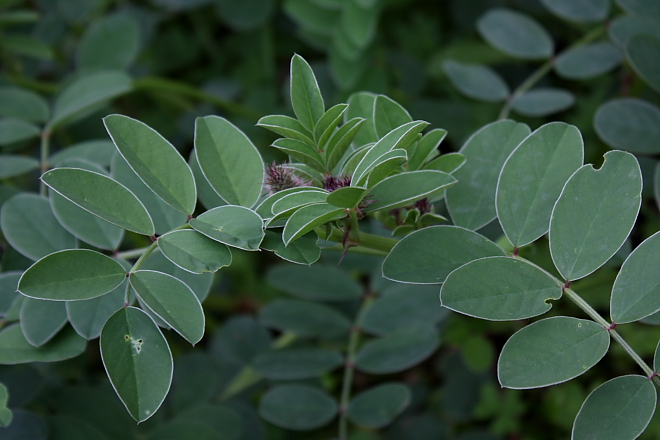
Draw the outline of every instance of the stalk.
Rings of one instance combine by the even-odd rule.
[[[49,166],[48,162],[50,147],[50,142],[51,132],[49,128],[45,128],[41,133],[40,154],[40,168],[42,174],[49,170]],[[43,181],[40,181],[40,195],[47,196],[47,187]]]

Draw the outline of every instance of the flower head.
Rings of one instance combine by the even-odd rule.
[[[266,165],[264,185],[270,195],[286,189],[300,187],[309,185],[309,183],[295,174],[295,169],[286,166],[286,163],[280,164],[279,165],[275,162]]]

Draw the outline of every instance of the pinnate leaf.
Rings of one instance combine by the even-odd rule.
[[[541,320],[527,326],[515,333],[503,347],[498,363],[498,380],[503,387],[516,389],[539,388],[567,381],[584,373],[598,362],[608,351],[610,340],[609,334],[603,326],[592,321],[560,316]]]

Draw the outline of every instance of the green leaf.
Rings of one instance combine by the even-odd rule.
[[[15,411],[11,425],[2,430],[4,438],[12,440],[45,440],[50,439],[48,427],[42,417],[27,411]]]
[[[243,432],[248,431],[244,425],[239,412],[225,405],[200,404],[198,398],[204,396],[201,400],[207,401],[211,399],[215,393],[215,389],[209,383],[209,379],[213,380],[217,370],[217,365],[209,355],[193,352],[184,357],[177,359],[177,369],[174,375],[172,387],[172,394],[173,402],[182,402],[174,405],[177,409],[176,413],[179,413],[178,409],[185,403],[188,410],[176,418],[180,421],[195,422],[214,429],[217,433],[214,439],[239,440]],[[182,397],[177,400],[177,389]],[[182,360],[188,363],[182,365]],[[187,398],[184,403],[181,398]],[[203,373],[199,374],[201,369]]]
[[[530,318],[545,313],[553,307],[548,301],[559,299],[562,295],[562,286],[556,279],[536,266],[519,259],[508,257],[487,257],[469,263],[457,269],[450,274],[443,285],[440,294],[441,304],[447,308],[474,317],[490,320],[517,320]]]
[[[555,70],[559,76],[569,79],[589,79],[606,73],[613,69],[621,63],[623,59],[622,51],[609,42],[597,42],[570,50],[564,52],[558,56],[553,65]]]
[[[0,364],[10,365],[31,362],[55,362],[75,357],[81,354],[86,348],[86,340],[77,335],[72,328],[67,328],[57,334],[54,338],[44,345],[37,347],[32,346],[26,339],[21,330],[20,325],[16,324],[5,328],[0,331]]]
[[[316,232],[312,231],[297,239],[285,246],[281,234],[266,229],[264,239],[260,246],[263,249],[272,251],[279,257],[290,262],[299,264],[310,265],[318,261],[321,255],[321,250],[318,244],[318,237]]]
[[[346,215],[343,208],[337,208],[331,205],[324,203],[318,203],[305,206],[294,212],[288,220],[286,224],[282,235],[283,241],[286,246],[293,241],[301,237],[314,229],[318,226],[325,224],[326,222],[342,218]]]
[[[7,403],[9,394],[5,385],[0,382],[0,427],[6,428],[11,422],[13,417],[12,412],[7,407]]]
[[[382,296],[377,299],[367,310],[362,319],[361,326],[366,332],[379,336],[384,336],[401,329],[421,325],[434,326],[447,317],[448,311],[442,308],[438,300],[438,287],[433,285],[424,286],[416,285],[396,284],[393,289],[385,289]]]
[[[64,326],[67,322],[67,316],[65,304],[61,302],[47,301],[30,298],[26,298],[23,302],[20,312],[20,325],[26,340],[32,345],[36,347],[40,347],[52,339]]]
[[[130,283],[140,298],[148,307],[153,312],[193,345],[199,342],[204,335],[205,319],[201,304],[194,292],[182,281],[170,275],[160,272],[148,270],[140,270],[132,273],[129,279]]]
[[[335,369],[343,363],[343,357],[337,352],[317,347],[299,347],[297,348],[286,348],[264,352],[255,358],[253,365],[256,371],[261,375],[270,380],[294,380],[312,378]]]
[[[303,142],[311,147],[315,146],[312,133],[307,129],[297,120],[288,116],[280,115],[270,115],[260,118],[256,125],[264,128],[288,138],[298,140]]]
[[[627,44],[626,49],[628,58],[632,66],[640,77],[652,88],[660,93],[660,67],[657,61],[660,56],[660,39],[646,34],[641,34],[631,37]]]
[[[53,154],[49,159],[49,164],[54,167],[62,167],[65,162],[75,158],[85,160],[102,167],[109,167],[112,159],[117,150],[111,140],[99,139],[101,140],[92,140],[80,142],[63,149]]]
[[[456,179],[450,175],[439,171],[431,170],[421,170],[393,175],[383,180],[374,186],[370,192],[373,202],[364,211],[371,211],[385,209],[392,209],[410,204],[415,201],[431,195],[441,189],[446,188],[456,183]]]
[[[90,71],[96,70],[111,69],[123,70],[130,66],[138,54],[141,45],[140,36],[140,25],[135,18],[127,14],[114,14],[102,16],[93,21],[86,30],[79,42],[76,55],[78,65],[81,70]]]
[[[396,282],[431,284],[443,283],[450,273],[461,266],[476,259],[493,256],[505,256],[504,251],[494,243],[481,235],[465,228],[453,226],[444,225],[424,228],[407,236],[397,243],[386,258],[382,266],[383,276]]]
[[[331,192],[326,198],[326,202],[331,205],[342,208],[347,208],[351,209],[357,206],[361,200],[365,197],[368,191],[364,188],[358,187],[352,187],[343,187]]]
[[[525,246],[548,232],[552,210],[565,184],[571,176],[583,163],[583,143],[581,135],[577,127],[560,122],[554,122],[542,126],[536,130],[517,147],[505,162],[498,180],[496,198],[497,216],[508,239],[516,247]]]
[[[11,246],[23,255],[33,260],[37,260],[51,253],[65,249],[76,248],[77,244],[76,238],[60,225],[53,213],[47,199],[31,193],[19,193],[5,202],[0,213],[0,224],[4,237]]]
[[[347,102],[349,106],[347,110],[344,114],[344,121],[346,122],[357,117],[365,119],[373,118],[373,112],[376,95],[370,92],[358,92],[353,94],[349,97]],[[376,142],[378,139],[373,122],[369,123],[363,124],[356,135],[354,141],[357,146],[361,146],[372,142]]]
[[[651,16],[656,18],[660,17],[660,7],[655,0],[616,0],[616,3],[622,8],[627,11],[632,12],[641,16]]]
[[[455,224],[474,230],[481,228],[496,218],[496,210],[495,205],[497,180],[505,161],[518,144],[532,132],[527,125],[508,120],[503,120],[486,125],[470,137],[459,151],[466,159],[466,164],[452,174],[459,182],[446,190],[446,199],[448,210]]]
[[[659,210],[660,208],[660,163],[656,166],[655,170],[654,183],[654,191],[656,203],[658,207]]]
[[[264,237],[263,221],[259,215],[251,209],[240,206],[227,205],[215,208],[202,214],[195,219],[190,220],[190,225],[196,230],[210,238],[230,246],[245,250],[252,251],[258,250],[260,244]]]
[[[628,42],[633,36],[641,34],[648,34],[660,39],[660,21],[650,16],[632,15],[621,15],[612,20],[608,28],[609,36],[611,40],[619,46],[625,48]]]
[[[193,290],[193,291],[201,303],[208,296],[213,279],[213,273],[195,274],[182,269],[171,262],[160,252],[155,251],[144,262],[140,269],[147,270],[153,270],[169,274],[182,281]]]
[[[325,391],[305,385],[287,385],[276,387],[268,391],[261,399],[259,406],[259,414],[267,421],[277,426],[287,429],[297,431],[310,430],[325,425],[335,417],[337,412],[337,404]]]
[[[372,165],[371,170],[367,170],[363,176],[362,184],[366,184],[366,187],[371,188],[400,169],[406,162],[408,158],[406,150],[400,149],[396,149],[380,156]]]
[[[295,160],[305,164],[321,172],[325,172],[324,158],[316,150],[316,149],[303,142],[293,139],[281,138],[274,141],[271,145],[289,156]]]
[[[175,420],[159,426],[150,433],[148,440],[157,440],[175,438],[179,440],[214,440],[220,438],[218,431],[207,425],[197,421],[179,420]]]
[[[611,147],[641,154],[655,154],[660,153],[660,108],[650,102],[636,98],[623,98],[611,100],[600,106],[594,117],[594,128],[601,139]]]
[[[149,188],[164,201],[177,210],[189,215],[193,213],[196,203],[196,190],[194,178],[190,168],[174,146],[157,132],[142,122],[122,115],[107,115],[103,120],[105,127],[121,155],[128,163],[132,169]]]
[[[460,92],[469,97],[480,101],[491,102],[500,102],[506,99],[510,92],[509,88],[505,81],[492,69],[486,66],[477,64],[466,64],[451,60],[447,60],[442,63],[443,70],[453,84]]]
[[[39,168],[39,162],[35,159],[30,157],[7,154],[2,154],[0,157],[0,179],[8,178],[20,175],[34,170]]]
[[[43,123],[48,119],[49,113],[49,107],[47,102],[39,95],[29,90],[15,87],[0,87],[0,116],[19,119],[39,123]]]
[[[605,154],[605,161],[598,171],[591,165],[585,165],[573,174],[566,184],[552,212],[549,235],[552,258],[560,274],[567,280],[577,280],[593,272],[610,259],[623,244],[634,226],[641,203],[642,177],[638,162],[632,154],[619,151],[612,151]]]
[[[195,152],[192,150],[189,158],[188,163],[193,173],[195,179],[198,198],[206,210],[227,204],[214,190],[203,174],[199,166]]]
[[[343,271],[331,266],[323,266],[319,264],[309,267],[294,265],[277,265],[266,274],[266,282],[277,289],[299,298],[317,301],[348,301],[358,299],[362,294],[362,288]]]
[[[124,158],[117,152],[112,159],[111,164],[111,172],[112,178],[124,186],[132,192],[145,207],[154,224],[156,234],[163,234],[171,230],[184,224],[188,219],[187,215],[177,210],[168,204],[155,194],[140,178],[131,168]],[[211,190],[215,196],[219,198],[212,189]]]
[[[656,233],[640,244],[628,257],[623,264],[617,276],[612,290],[611,303],[611,316],[614,323],[621,324],[636,321],[646,317],[660,310],[660,274],[652,268],[654,263],[660,260],[660,233]]]
[[[134,307],[128,307],[117,311],[106,323],[101,334],[100,341],[101,355],[106,371],[115,391],[130,414],[136,421],[141,422],[148,419],[158,410],[169,390],[173,371],[173,360],[168,344],[158,327],[146,313]]]
[[[211,347],[211,353],[219,357],[223,360],[242,367],[251,364],[256,356],[270,349],[271,343],[270,333],[250,316],[236,316],[229,319],[214,336]]]
[[[353,141],[364,125],[365,119],[359,118],[353,118],[345,123],[336,131],[333,134],[328,141],[325,153],[327,168],[330,170],[334,169],[344,156]]]
[[[654,371],[658,371],[660,368],[660,342],[659,342],[656,348],[653,361],[653,367]]]
[[[273,205],[282,198],[288,195],[299,192],[303,191],[316,190],[320,189],[316,187],[307,186],[305,187],[300,187],[290,188],[283,190],[279,191],[268,196],[264,199],[256,206],[255,211],[264,219],[269,219],[273,217],[272,208]]]
[[[56,192],[77,205],[111,223],[123,228],[137,233],[152,236],[155,232],[153,223],[144,206],[131,191],[116,181],[104,175],[76,168],[56,168],[43,174],[41,180]]]
[[[646,377],[635,375],[626,375],[609,380],[595,389],[587,398],[580,409],[573,426],[572,439],[577,440],[597,439],[602,440],[634,440],[644,431],[651,420],[656,407],[657,395],[654,384]]]
[[[551,57],[554,52],[553,40],[547,31],[538,23],[529,16],[507,8],[491,8],[477,22],[477,29],[482,37],[492,46],[513,57],[523,59],[542,59]]]
[[[197,158],[204,175],[213,188],[227,203],[251,207],[256,203],[261,193],[264,176],[264,165],[261,156],[255,146],[243,132],[224,118],[213,116],[208,116],[201,118],[196,118],[195,129],[195,150]]]
[[[126,276],[126,271],[118,262],[107,256],[95,251],[84,249],[76,249],[56,252],[41,259],[32,265],[22,276],[18,285],[18,290],[25,295],[32,298],[56,301],[91,299],[108,293],[118,286]]]
[[[50,47],[40,40],[32,36],[17,34],[6,34],[3,39],[3,46],[4,50],[15,54],[43,60],[53,60],[53,51]]]
[[[442,171],[451,174],[462,167],[465,163],[466,159],[464,155],[460,153],[448,153],[440,156],[424,165],[423,169],[428,169]]]
[[[439,344],[438,332],[433,327],[425,326],[413,326],[400,329],[384,337],[368,342],[361,347],[356,356],[355,366],[361,371],[371,374],[388,374],[401,372],[421,362],[430,356],[437,348]]]
[[[338,175],[343,175],[348,176],[352,175],[355,169],[360,162],[363,158],[370,150],[373,144],[367,144],[351,152],[342,163],[341,169]]]
[[[359,394],[350,401],[347,414],[349,420],[359,426],[376,429],[384,427],[390,423],[411,403],[412,395],[410,388],[406,385],[398,383],[385,383],[367,390]]]
[[[567,90],[555,88],[536,88],[521,95],[514,99],[512,107],[516,112],[524,116],[537,117],[541,117],[546,116],[563,111],[573,106],[576,100],[575,96]]]
[[[608,331],[601,325],[589,320],[559,316],[540,320],[523,328],[510,337],[502,349],[498,363],[498,380],[503,387],[517,389],[539,388],[564,382],[583,374],[597,363],[608,351],[610,340]]]
[[[376,95],[373,106],[373,120],[375,132],[380,139],[392,131],[403,125],[413,122],[412,118],[406,109],[394,100],[385,95]]]
[[[315,128],[314,134],[314,138],[321,151],[323,151],[326,143],[334,132],[336,128],[341,121],[344,113],[349,105],[341,103],[334,106],[327,110],[319,120]]]
[[[290,332],[301,338],[318,338],[332,340],[346,335],[351,325],[346,316],[333,308],[317,302],[287,299],[278,299],[261,308],[259,312],[259,321],[266,326],[285,332]],[[434,294],[434,302],[437,303],[437,298]]]
[[[96,247],[107,250],[116,250],[124,237],[124,229],[114,225],[87,211],[51,190],[49,193],[51,207],[54,214],[61,225],[77,238]]]
[[[324,102],[315,77],[311,68],[307,62],[300,56],[296,54],[292,57],[290,68],[291,82],[290,86],[291,100],[294,112],[300,123],[310,132],[314,132],[317,121],[322,117],[325,112]]]
[[[438,148],[440,144],[445,138],[447,134],[447,131],[443,129],[433,129],[424,135],[418,143],[408,161],[408,169],[412,171],[421,169],[423,165],[437,154],[438,154]],[[449,153],[453,155],[458,153]]]
[[[109,440],[106,436],[100,432],[92,425],[73,417],[65,416],[50,416],[48,419],[48,428],[49,434],[48,438],[51,440],[85,440],[89,439],[102,440]]]
[[[23,272],[21,271],[9,271],[0,274],[0,317],[5,317],[11,307],[13,302],[20,296],[23,297],[17,291],[18,282]]]
[[[610,4],[609,0],[540,0],[545,7],[557,16],[566,20],[580,23],[587,22],[601,21],[607,18],[610,8]]]
[[[66,308],[68,319],[75,330],[78,334],[88,340],[97,339],[100,335],[103,327],[109,318],[116,312],[124,306],[125,285],[126,280],[109,293],[99,297],[87,300],[66,302]]]
[[[10,118],[0,118],[0,146],[4,146],[31,139],[38,137],[40,133],[40,128],[33,124],[33,123],[18,119]]]
[[[251,0],[244,2],[236,2],[232,0],[218,0],[216,4],[223,20],[231,27],[240,31],[248,31],[259,27],[265,25],[274,12],[276,3],[272,0]]]
[[[158,245],[164,256],[179,267],[193,273],[215,272],[223,267],[229,266],[232,261],[232,253],[226,245],[210,239],[203,235],[191,230],[177,230],[166,234],[158,238]]]
[[[379,14],[379,3],[375,1],[356,1],[350,1],[346,2],[342,12],[340,27],[347,35],[351,42],[361,49],[363,49],[372,42],[375,37]]]
[[[118,71],[101,71],[93,73],[81,75],[67,86],[56,98],[52,117],[48,124],[51,130],[57,126],[89,113],[108,101],[126,93],[132,89],[132,80],[126,73]]]

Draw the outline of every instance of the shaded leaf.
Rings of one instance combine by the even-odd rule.
[[[537,88],[523,94],[514,99],[512,108],[521,115],[533,117],[541,117],[546,116],[563,111],[573,106],[576,99],[572,93],[564,89],[552,88]]]
[[[36,159],[29,157],[16,155],[4,154],[0,156],[0,179],[8,178],[20,175],[34,170],[39,168],[39,163]]]
[[[214,336],[212,343],[211,352],[221,356],[222,359],[238,366],[245,366],[251,364],[255,358],[259,354],[269,350],[271,343],[271,338],[269,333],[263,326],[258,323],[250,316],[235,316],[226,321],[225,323]]]
[[[565,78],[572,79],[588,79],[608,72],[617,66],[622,62],[623,58],[622,52],[615,46],[608,42],[597,42],[566,51],[557,57],[554,64],[554,68],[559,75]]]
[[[509,88],[505,81],[493,70],[487,66],[475,64],[466,64],[451,60],[447,60],[442,63],[443,70],[457,89],[465,95],[471,98],[482,101],[491,102],[499,102],[505,100],[510,93]]]
[[[660,6],[653,0],[615,0],[617,4],[625,10],[632,12],[641,16],[651,16],[656,18],[660,18]]]
[[[253,362],[253,366],[258,373],[268,379],[273,380],[292,380],[312,378],[335,369],[343,363],[343,357],[337,352],[317,347],[300,347],[296,348],[286,348],[264,352],[256,357]]]
[[[412,397],[412,393],[407,385],[396,383],[385,383],[367,390],[359,394],[350,401],[347,414],[348,418],[357,425],[372,428],[382,428],[390,423],[410,404]]]
[[[660,67],[657,61],[660,56],[660,39],[646,34],[640,34],[632,37],[628,42],[626,47],[627,55],[633,67],[638,74],[649,86],[657,91],[660,91]]]
[[[318,244],[318,236],[313,230],[285,246],[281,234],[266,229],[264,239],[260,246],[263,249],[272,251],[279,257],[287,261],[299,264],[311,265],[320,259],[321,250]]]
[[[261,399],[259,406],[259,413],[267,421],[283,428],[297,431],[313,429],[324,425],[331,421],[336,415],[337,409],[337,403],[326,392],[306,385],[286,385],[270,389]]]
[[[435,351],[439,344],[438,332],[433,327],[427,326],[413,326],[402,328],[384,337],[368,342],[361,347],[356,356],[355,365],[360,370],[372,374],[389,374],[403,371],[421,362],[427,358]]]
[[[554,53],[554,46],[552,38],[544,28],[529,16],[507,8],[491,8],[477,22],[477,29],[482,37],[490,44],[504,53],[520,59],[536,59],[549,58]]]
[[[565,382],[584,373],[597,363],[608,351],[610,340],[609,334],[603,326],[592,321],[568,317],[559,316],[540,320],[523,328],[511,336],[503,348],[498,363],[498,380],[503,387],[517,389],[537,388]]]
[[[342,208],[347,208],[351,209],[357,206],[361,200],[367,195],[367,189],[359,187],[349,187],[338,188],[327,195],[326,202],[331,205]]]
[[[349,97],[347,102],[349,106],[347,110],[344,114],[344,121],[346,122],[354,118],[359,117],[365,119],[369,119],[373,117],[374,103],[377,95],[370,92],[358,92],[353,94]],[[376,142],[378,139],[373,122],[364,124],[362,124],[354,139],[356,146],[361,146],[372,142]]]
[[[93,70],[112,69],[122,70],[130,66],[138,54],[140,47],[140,25],[135,18],[127,14],[114,14],[102,16],[91,23],[81,38],[77,48],[76,58],[79,68],[89,71]]]
[[[481,235],[461,227],[444,225],[424,228],[407,236],[397,243],[385,259],[382,266],[383,276],[394,281],[410,283],[437,284],[444,282],[446,278],[452,271],[469,262],[480,258],[494,256],[505,256],[504,251],[494,243]]]
[[[77,333],[88,340],[95,339],[100,336],[103,327],[109,318],[117,311],[124,306],[125,286],[125,280],[111,292],[99,297],[87,300],[77,301],[66,301],[66,308],[68,319],[71,324]]]
[[[4,328],[0,333],[0,364],[17,364],[31,362],[55,362],[75,357],[81,354],[86,348],[86,340],[77,335],[72,328],[67,328],[60,332],[51,340],[47,343],[39,347],[32,346],[26,339],[21,330],[21,326],[17,324]]]
[[[567,20],[581,23],[584,22],[603,21],[608,15],[610,6],[609,0],[541,0],[544,6],[559,17]]]
[[[33,122],[42,123],[48,119],[49,113],[49,107],[47,102],[39,95],[29,90],[16,87],[0,87],[0,116],[25,120]]]
[[[594,128],[601,139],[611,147],[641,154],[655,154],[660,153],[660,108],[650,102],[635,98],[623,98],[611,100],[600,106],[594,117]]]
[[[3,146],[31,139],[38,137],[40,133],[40,129],[35,125],[33,123],[18,119],[10,118],[0,118],[0,145]]]
[[[116,152],[116,149],[112,141],[103,139],[91,140],[80,142],[60,150],[53,154],[49,159],[49,164],[54,167],[62,167],[69,160],[75,158],[85,160],[102,167],[109,167],[112,159]]]
[[[33,260],[37,260],[51,253],[65,249],[77,248],[77,242],[74,236],[61,226],[52,212],[48,199],[31,193],[19,193],[3,203],[0,215],[0,224],[4,237],[11,246],[23,255]]]
[[[310,267],[295,265],[278,265],[269,270],[266,276],[267,283],[286,293],[300,298],[321,301],[348,301],[360,298],[362,290],[359,284],[349,277],[347,273],[337,268],[330,266],[314,265]]]
[[[22,304],[20,312],[20,325],[26,340],[32,345],[36,347],[42,346],[53,338],[64,326],[67,322],[67,316],[65,304],[61,302],[47,301],[30,298],[26,298]]]
[[[649,16],[635,15],[620,15],[613,20],[608,27],[609,36],[611,40],[621,47],[625,47],[630,39],[634,36],[640,34],[648,34],[660,39],[660,20]]]
[[[259,311],[259,321],[267,326],[281,331],[292,332],[299,337],[329,339],[331,340],[346,334],[350,327],[350,323],[346,316],[331,307],[315,302],[287,299],[278,299],[268,304]],[[434,299],[437,304],[437,299],[434,294]]]
[[[520,142],[530,134],[531,130],[524,124],[520,124],[510,120],[503,120],[486,125],[470,137],[459,151],[466,159],[466,164],[452,174],[459,182],[446,190],[446,200],[448,209],[454,224],[474,230],[481,228],[496,218],[495,200],[496,196],[496,183],[505,160]]]
[[[7,408],[7,403],[9,395],[6,386],[0,382],[0,427],[6,428],[11,422],[13,417],[12,411]]]

